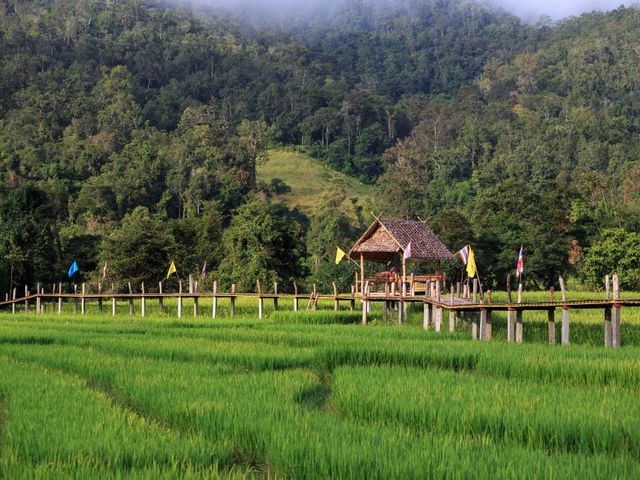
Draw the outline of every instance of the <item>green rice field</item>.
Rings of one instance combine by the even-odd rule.
[[[238,301],[235,319],[211,319],[211,303],[201,299],[197,317],[186,301],[183,319],[176,319],[176,305],[166,302],[162,313],[156,302],[148,302],[146,318],[140,318],[138,303],[131,317],[127,302],[119,302],[116,317],[92,304],[86,316],[73,313],[73,303],[67,303],[61,316],[48,304],[43,315],[21,312],[0,314],[0,479],[90,478],[360,478],[364,479],[451,478],[640,478],[640,310],[622,309],[622,349],[604,349],[601,310],[571,310],[571,346],[546,346],[546,313],[524,312],[524,345],[507,344],[504,315],[494,314],[494,338],[487,342],[471,341],[469,325],[461,324],[455,333],[422,331],[422,312],[416,307],[405,326],[394,325],[374,307],[371,325],[359,325],[359,312],[330,311],[331,301],[316,312],[290,312],[291,305],[281,300],[278,313],[267,301],[267,319],[257,321],[254,300]],[[219,313],[224,317],[228,305],[221,299]]]

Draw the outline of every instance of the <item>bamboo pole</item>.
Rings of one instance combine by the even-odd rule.
[[[178,305],[178,309],[177,314],[178,312],[178,318],[181,319],[182,317],[183,303],[182,290],[183,292],[182,282],[183,281],[179,280],[179,286]]]
[[[193,315],[195,319],[198,316],[199,298],[197,295],[198,289],[198,283],[197,279],[194,283],[193,300]]]
[[[298,288],[297,284],[294,280],[293,284],[294,290],[293,307],[293,311],[296,312],[299,310]],[[356,280],[356,286],[357,284],[357,278]]]
[[[16,302],[15,302],[17,295],[17,289],[15,288],[13,288],[13,292],[12,296],[13,296],[12,310],[12,314],[15,315],[16,311]]]
[[[339,302],[337,288],[335,280],[334,282],[332,282],[333,291],[334,299],[334,311],[338,311],[339,309]]]

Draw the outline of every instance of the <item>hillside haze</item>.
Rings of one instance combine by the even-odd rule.
[[[133,0],[102,2],[86,0],[28,1],[0,1],[0,255],[1,289],[63,280],[73,259],[82,266],[78,279],[97,279],[105,263],[120,289],[130,281],[156,283],[173,259],[181,272],[198,273],[206,260],[210,277],[251,290],[256,280],[313,282],[326,289],[334,280],[347,289],[354,273],[349,263],[334,264],[336,244],[347,248],[369,223],[371,210],[389,217],[426,219],[452,251],[473,243],[486,286],[503,286],[522,245],[526,253],[528,282],[550,287],[561,273],[595,285],[617,265],[625,264],[624,287],[640,286],[640,271],[619,251],[639,251],[640,185],[639,10],[622,7],[607,13],[590,13],[558,23],[528,24],[503,9],[468,1],[409,0],[308,3],[232,2],[217,5]],[[457,276],[462,268],[455,260],[442,268]],[[269,163],[270,152],[279,152],[275,162]]]

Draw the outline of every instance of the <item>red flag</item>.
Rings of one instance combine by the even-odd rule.
[[[524,267],[523,250],[523,246],[521,246],[518,257],[517,263],[516,274],[521,278],[524,273]]]

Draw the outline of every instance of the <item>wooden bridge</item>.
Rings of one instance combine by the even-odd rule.
[[[161,283],[158,292],[146,292],[143,283],[140,292],[134,293],[129,283],[129,293],[104,292],[99,283],[95,292],[88,292],[86,284],[82,284],[80,292],[64,293],[61,283],[53,287],[50,294],[38,285],[35,294],[26,289],[23,297],[17,297],[16,289],[0,303],[0,308],[10,308],[13,314],[21,307],[27,312],[35,304],[35,313],[42,314],[47,303],[58,315],[62,313],[64,302],[73,302],[73,309],[83,315],[87,313],[87,302],[96,302],[100,311],[105,311],[105,303],[111,303],[111,315],[116,315],[118,302],[128,302],[130,315],[134,315],[134,301],[140,301],[140,316],[145,317],[148,301],[157,301],[161,311],[165,311],[164,299],[176,300],[178,318],[184,317],[184,299],[192,300],[194,316],[198,315],[200,299],[211,299],[211,315],[213,319],[218,317],[218,301],[225,298],[229,303],[229,316],[234,317],[238,298],[254,299],[257,303],[259,320],[263,318],[265,301],[272,301],[275,310],[279,309],[279,300],[291,300],[295,312],[303,308],[316,310],[318,300],[332,300],[334,310],[339,310],[345,302],[350,310],[355,310],[358,302],[362,312],[362,323],[367,325],[372,303],[382,303],[383,316],[393,319],[395,315],[401,325],[406,319],[408,305],[413,304],[423,304],[423,329],[441,332],[446,311],[449,331],[453,333],[461,321],[471,323],[471,338],[478,340],[491,340],[493,330],[492,312],[507,312],[507,341],[523,343],[523,311],[547,311],[549,344],[556,344],[556,328],[555,312],[561,310],[561,341],[563,345],[569,344],[570,334],[570,311],[576,309],[603,309],[604,346],[619,347],[621,342],[621,308],[626,307],[640,307],[640,299],[621,299],[618,284],[618,277],[613,275],[613,294],[610,299],[607,278],[607,299],[568,300],[562,278],[560,282],[562,293],[562,301],[522,302],[522,291],[518,291],[518,300],[504,303],[492,303],[490,292],[487,298],[479,299],[475,283],[473,293],[465,289],[465,294],[460,294],[460,288],[451,288],[449,295],[442,295],[439,280],[432,289],[430,284],[423,295],[393,293],[389,292],[371,292],[365,284],[364,295],[353,288],[350,294],[339,294],[334,282],[332,295],[319,293],[314,286],[311,293],[300,293],[294,283],[294,293],[279,293],[277,283],[273,287],[273,291],[265,292],[258,281],[256,293],[237,293],[234,284],[228,292],[219,291],[216,281],[210,292],[199,292],[190,286],[190,292],[182,292],[182,284],[176,293],[163,292]]]

